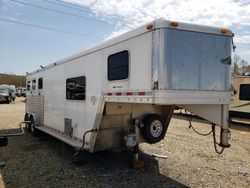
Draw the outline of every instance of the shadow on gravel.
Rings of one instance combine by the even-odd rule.
[[[169,177],[162,175],[159,169],[158,161],[153,157],[144,153],[140,152],[139,156],[145,163],[145,168],[136,170],[129,167],[132,159],[132,152],[128,151],[117,153],[110,151],[96,152],[98,153],[91,154],[87,152],[80,152],[77,156],[73,157],[75,149],[48,135],[44,135],[40,137],[35,138],[26,133],[23,137],[11,138],[9,141],[9,146],[0,149],[0,158],[3,158],[6,162],[6,166],[1,170],[2,180],[5,187],[186,187],[186,186]]]

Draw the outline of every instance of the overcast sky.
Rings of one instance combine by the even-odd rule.
[[[250,62],[250,0],[180,0],[128,0],[124,1],[118,0],[0,0],[0,73],[7,73],[24,74],[36,69],[41,65],[46,65],[66,57],[94,46],[103,41],[135,28],[141,25],[158,18],[163,18],[192,23],[230,28],[235,34],[235,42],[237,46],[236,53],[249,62]]]

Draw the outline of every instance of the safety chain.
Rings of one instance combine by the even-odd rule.
[[[222,146],[220,152],[217,147],[218,145],[219,147],[219,144],[216,140],[216,135],[215,124],[212,123],[212,127],[213,137],[214,148],[216,152],[216,153],[221,154],[223,153],[224,149]]]
[[[212,129],[209,133],[201,133],[196,130],[192,125],[191,120],[192,122],[192,118],[190,117],[188,117],[189,124],[189,128],[188,126],[189,130],[190,128],[196,133],[202,136],[206,136],[210,135],[213,131]]]
[[[196,133],[202,136],[207,136],[211,134],[212,132],[213,140],[213,141],[215,152],[219,154],[219,155],[223,153],[224,149],[222,146],[222,149],[219,151],[217,147],[218,145],[219,147],[219,143],[216,140],[216,134],[215,125],[213,122],[211,126],[211,131],[208,133],[201,133],[196,130],[192,125],[192,117],[188,116],[189,126],[188,128],[190,129],[190,128]]]

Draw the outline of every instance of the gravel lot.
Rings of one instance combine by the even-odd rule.
[[[212,136],[204,137],[198,135],[188,128],[188,123],[186,117],[175,115],[172,119],[168,132],[164,140],[159,143],[154,145],[142,144],[140,146],[141,151],[140,158],[145,161],[145,168],[137,170],[131,169],[129,166],[132,156],[130,152],[115,153],[110,151],[101,152],[93,154],[83,153],[76,157],[72,157],[74,150],[70,147],[55,139],[47,135],[36,138],[27,133],[23,136],[9,138],[9,145],[0,149],[0,158],[5,160],[6,166],[0,170],[0,187],[250,187],[250,127],[242,127],[236,126],[232,131],[231,148],[225,150],[223,154],[219,155],[214,152]],[[23,120],[24,112],[24,98],[19,98],[14,103],[8,104],[0,104],[0,129],[4,132],[13,132],[17,131],[17,123]],[[210,132],[210,125],[201,120],[194,120],[193,126],[201,132]],[[167,159],[152,157],[152,154],[166,155]]]

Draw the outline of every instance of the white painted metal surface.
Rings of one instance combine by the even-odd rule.
[[[85,138],[85,144],[84,148],[92,152],[96,150],[102,149],[102,146],[96,146],[103,137],[108,137],[109,134],[99,132],[104,128],[115,126],[126,127],[129,123],[125,117],[141,118],[148,113],[157,112],[167,118],[169,118],[168,114],[172,114],[172,104],[194,109],[197,114],[207,118],[211,121],[211,116],[215,116],[216,122],[227,130],[228,124],[224,121],[227,117],[227,113],[211,113],[210,105],[218,106],[230,104],[230,92],[227,86],[229,84],[228,71],[230,65],[212,61],[222,59],[231,54],[228,50],[232,44],[216,42],[217,48],[226,48],[220,52],[214,51],[207,53],[207,50],[215,48],[212,46],[207,46],[201,60],[198,55],[192,60],[197,61],[204,61],[195,68],[199,75],[193,73],[194,69],[190,68],[185,63],[175,59],[174,63],[178,64],[180,67],[179,73],[177,68],[171,69],[168,57],[164,47],[167,43],[163,40],[168,34],[161,35],[162,39],[156,42],[155,33],[161,30],[163,34],[170,28],[175,37],[181,36],[184,41],[186,35],[178,35],[179,31],[186,32],[193,32],[193,37],[202,35],[201,42],[213,38],[232,38],[232,33],[229,29],[227,33],[222,34],[219,28],[195,25],[182,23],[178,23],[178,27],[173,28],[170,21],[160,19],[150,23],[152,27],[143,26],[114,39],[112,39],[96,47],[44,67],[27,75],[27,81],[32,83],[33,79],[38,83],[38,78],[43,78],[43,88],[39,90],[37,85],[27,92],[27,100],[39,96],[43,98],[43,105],[44,113],[41,117],[43,123],[37,128],[62,140],[75,147],[80,147],[83,140],[83,136],[86,131],[90,131]],[[111,55],[125,50],[129,52],[129,65],[128,78],[123,80],[109,81],[107,59]],[[66,79],[78,76],[86,76],[86,100],[70,100],[66,99]],[[178,76],[178,87],[165,87],[168,81],[169,75],[163,78],[164,72],[159,72],[161,66],[168,69]],[[65,134],[64,129],[64,118],[72,119],[72,135]],[[196,79],[202,78],[203,81],[194,87],[187,86],[188,80],[181,80],[186,78],[191,78],[191,82]],[[203,65],[208,68],[211,73],[216,72],[216,77],[204,75]],[[104,149],[112,148],[117,145],[104,139],[105,144]],[[26,113],[33,113],[32,104],[28,102]],[[113,122],[108,122],[106,115],[109,114],[114,119],[118,119]],[[220,83],[217,88],[207,89],[216,82]],[[195,46],[192,46],[192,50],[187,49],[189,53],[196,53]],[[123,125],[119,125],[120,119],[126,119]],[[223,76],[218,76],[217,72],[218,68],[223,74]],[[114,118],[115,114],[122,115],[120,118]],[[138,143],[141,139],[137,129]],[[172,75],[171,82],[173,84],[175,75]],[[158,71],[160,76],[156,77],[154,73]],[[111,131],[110,135],[116,135],[116,132]],[[188,77],[184,77],[180,74],[188,74]],[[206,54],[209,61],[206,63]],[[117,110],[111,110],[116,108],[118,104]],[[181,50],[186,53],[184,48]],[[204,108],[200,109],[202,104]],[[168,66],[163,65],[165,62]],[[102,120],[105,121],[102,125]]]

